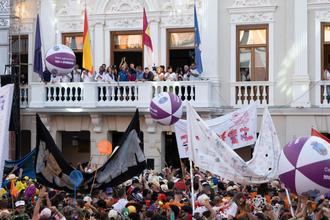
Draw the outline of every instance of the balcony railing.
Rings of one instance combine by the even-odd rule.
[[[20,104],[21,108],[25,108],[28,107],[29,101],[29,86],[20,86]]]
[[[68,108],[86,108],[109,107],[148,107],[152,98],[157,94],[161,92],[173,92],[179,96],[184,101],[186,100],[193,104],[193,106],[203,108],[212,107],[210,99],[211,83],[208,81],[183,81],[179,82],[130,82],[108,83],[100,83],[96,82],[86,83],[69,83],[47,84],[37,83],[29,85],[29,87],[21,87],[21,107],[37,108],[50,107],[59,108],[63,107]]]
[[[273,105],[273,87],[271,82],[265,81],[249,81],[247,82],[236,82],[232,83],[231,90],[231,102],[232,106],[240,107],[246,105],[250,104],[252,101],[256,101],[260,106],[271,105]]]
[[[330,107],[330,81],[323,80],[325,81],[320,81],[318,86],[316,87],[318,91],[317,92],[317,99],[316,97],[317,103],[315,103],[321,107]]]

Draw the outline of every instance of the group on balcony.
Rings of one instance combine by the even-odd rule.
[[[171,66],[169,66],[166,69],[164,65],[157,66],[159,67],[154,66],[151,71],[148,67],[143,68],[139,65],[135,66],[134,62],[129,64],[126,61],[125,57],[123,57],[120,64],[118,69],[116,65],[108,66],[107,68],[106,64],[102,64],[98,69],[98,71],[91,73],[86,70],[80,70],[77,64],[72,72],[62,76],[57,75],[53,74],[46,70],[44,73],[44,83],[55,83],[84,82],[120,82],[153,81],[190,81],[201,80],[200,74],[197,72],[195,63],[181,67],[177,67],[175,72]]]

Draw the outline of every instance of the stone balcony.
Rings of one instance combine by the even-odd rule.
[[[147,109],[152,98],[159,93],[168,91],[173,92],[179,96],[182,101],[189,101],[194,107],[204,109],[213,107],[213,102],[211,102],[211,82],[207,81],[191,81],[169,82],[133,82],[103,83],[94,82],[86,83],[65,83],[51,84],[35,83],[25,86],[21,86],[21,108],[29,109],[33,111],[34,109],[38,111],[44,108],[48,110],[57,109],[59,112],[62,109],[71,109],[75,110],[82,109],[101,109],[107,111],[106,109],[135,108],[137,107]]]

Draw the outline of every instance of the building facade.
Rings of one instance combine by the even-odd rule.
[[[109,139],[115,144],[128,124],[136,108],[141,111],[141,126],[143,133],[144,152],[150,163],[158,170],[166,164],[174,164],[175,148],[174,131],[172,127],[159,125],[153,121],[148,113],[148,106],[153,96],[162,91],[173,91],[184,100],[189,101],[204,118],[216,117],[248,104],[253,100],[259,103],[259,120],[262,113],[262,107],[269,106],[282,145],[296,137],[310,135],[310,128],[314,127],[325,133],[329,132],[330,114],[330,83],[324,71],[330,62],[330,0],[197,0],[197,12],[200,26],[202,57],[204,67],[203,80],[199,81],[161,82],[123,82],[117,85],[102,83],[71,83],[49,84],[41,83],[37,74],[32,71],[36,14],[40,16],[42,41],[44,53],[55,44],[62,43],[71,47],[76,54],[78,63],[81,62],[81,43],[83,28],[83,11],[86,7],[88,12],[94,62],[96,67],[104,64],[117,66],[124,55],[133,62],[143,65],[144,55],[141,48],[142,18],[143,6],[147,11],[154,50],[153,58],[155,65],[176,66],[191,62],[194,45],[193,41],[194,27],[193,0],[165,0],[159,1],[147,0],[50,0],[0,0],[0,32],[1,36],[0,49],[0,71],[4,71],[4,65],[15,59],[16,48],[15,42],[20,41],[21,70],[26,72],[22,79],[27,82],[21,85],[21,112],[22,142],[27,145],[22,152],[30,150],[35,144],[35,112],[40,115],[67,159],[74,163],[83,160],[99,161],[95,144],[102,139]],[[245,157],[252,156],[250,147],[240,150]],[[113,93],[115,86],[125,91],[121,94]],[[10,15],[10,6],[14,17]],[[75,93],[80,88],[81,93]]]

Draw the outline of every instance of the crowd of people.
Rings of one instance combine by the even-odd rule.
[[[44,81],[53,83],[66,82],[110,82],[153,81],[186,81],[201,80],[200,75],[197,70],[194,62],[190,66],[185,64],[182,68],[178,67],[174,72],[173,67],[169,66],[167,68],[163,65],[156,67],[155,66],[150,70],[147,66],[143,69],[140,65],[136,66],[132,63],[128,64],[124,58],[123,58],[118,68],[114,65],[106,67],[106,64],[102,64],[98,69],[98,71],[91,73],[86,70],[80,70],[77,64],[72,72],[62,76],[57,75],[46,70],[44,74]]]
[[[305,194],[298,196],[291,194],[289,200],[286,192],[278,180],[258,185],[240,185],[220,178],[207,172],[201,172],[198,168],[194,169],[192,182],[188,171],[183,172],[179,169],[165,168],[159,174],[148,169],[139,176],[134,177],[121,185],[113,188],[110,187],[102,190],[93,190],[92,194],[78,192],[75,199],[73,193],[50,189],[38,184],[36,180],[32,180],[27,177],[19,178],[13,174],[9,174],[0,191],[0,219],[46,219],[64,220],[83,219],[117,220],[128,219],[138,220],[143,219],[166,219],[170,220],[185,219],[237,219],[241,220],[248,219],[259,220],[292,219],[309,219],[314,220],[328,219],[330,215],[329,201],[327,195],[315,195]],[[191,194],[191,183],[195,192]],[[193,210],[193,200],[195,205],[195,210]]]

